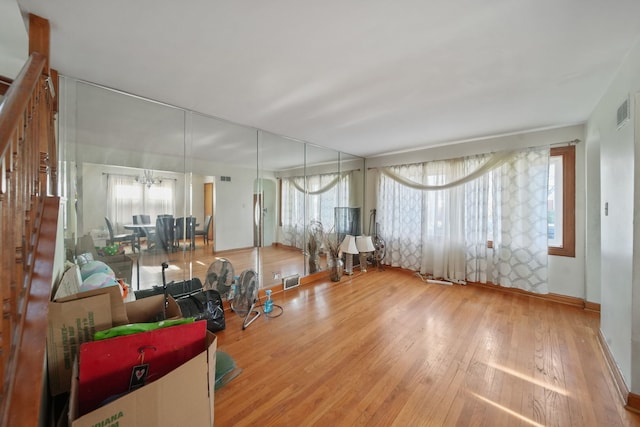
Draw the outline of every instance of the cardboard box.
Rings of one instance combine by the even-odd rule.
[[[47,339],[47,359],[50,390],[52,397],[70,391],[73,360],[78,352],[80,344],[92,340],[95,332],[108,329],[112,327],[132,323],[143,323],[161,320],[163,314],[164,296],[160,295],[142,300],[124,303],[118,287],[112,286],[79,293],[49,303],[49,319]],[[180,308],[173,298],[169,296],[168,318],[182,318]]]
[[[129,302],[124,305],[128,322],[126,323],[143,323],[163,320],[164,295],[156,295],[154,296]],[[173,319],[182,318],[182,314],[179,306],[175,300],[169,295],[168,300],[167,319]]]
[[[201,353],[205,349],[206,321],[199,321],[89,342],[83,343],[80,347],[78,358],[79,371],[78,380],[78,412],[80,416],[91,412],[107,402],[143,386],[151,384]]]
[[[74,371],[69,408],[69,426],[74,427],[116,426],[121,427],[173,427],[177,426],[210,427],[214,425],[214,397],[216,354],[217,341],[215,335],[207,331],[207,333],[202,352],[159,379],[135,390],[85,415],[78,417],[78,363],[74,364]]]
[[[115,325],[129,323],[119,287],[114,286],[76,294],[49,303],[49,317],[47,337],[47,365],[51,395],[55,396],[70,391],[73,362],[81,343],[93,340],[93,336],[96,331],[108,329]]]

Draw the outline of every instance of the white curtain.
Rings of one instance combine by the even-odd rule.
[[[304,193],[296,188],[300,186],[304,189],[304,177],[295,177],[291,178],[282,178],[282,199],[281,204],[282,208],[281,215],[282,220],[281,241],[283,244],[303,249],[304,243],[304,222],[305,202]]]
[[[142,208],[143,192],[143,186],[136,181],[135,177],[109,174],[107,177],[107,215],[112,223],[114,228],[114,233],[124,232],[122,225],[132,223],[132,215],[140,213]]]
[[[548,293],[548,269],[547,214],[549,159],[549,148],[545,147],[516,153],[512,159],[474,187],[470,201],[467,206],[469,218],[477,218],[478,221],[468,221],[467,270],[467,277],[472,281],[496,283],[506,287],[514,287],[537,293]],[[485,243],[490,239],[493,243],[493,249],[488,250]],[[486,187],[492,197],[485,197]]]
[[[173,179],[163,179],[162,182],[151,185],[150,187],[144,186],[144,200],[143,213],[150,215],[151,219],[152,219],[158,215],[165,214],[175,215],[175,203],[176,181]]]
[[[175,214],[175,193],[176,181],[172,179],[163,179],[162,182],[147,186],[137,181],[134,176],[110,174],[107,177],[107,215],[115,227],[114,232],[118,233],[127,231],[121,225],[133,223],[133,215],[142,214],[149,214],[152,220],[159,214]]]
[[[407,181],[434,188],[461,178],[465,175],[465,162],[461,159],[449,161],[442,161],[392,167],[388,172],[381,175],[378,203],[378,214],[380,218],[380,233],[385,240],[387,264],[431,274],[435,277],[453,280],[465,280],[465,257],[463,217],[464,211],[464,186],[441,190],[423,191],[416,185],[406,186]],[[401,183],[390,176],[402,176],[406,181]]]
[[[496,283],[504,286],[512,286],[540,293],[547,293],[547,188],[549,148],[544,148],[525,151],[483,155],[457,159],[386,168],[379,176],[378,205],[380,232],[386,243],[385,263],[392,265],[419,271],[437,278],[454,281],[465,280]],[[494,249],[487,248],[490,240]]]
[[[303,248],[306,234],[305,223],[312,221],[319,221],[326,232],[334,227],[335,216],[334,207],[341,206],[345,207],[349,205],[351,178],[352,173],[348,172],[339,174],[335,173],[316,175],[310,175],[306,177],[306,192],[305,188],[305,177],[282,178],[282,244]]]

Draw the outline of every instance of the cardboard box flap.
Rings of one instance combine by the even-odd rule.
[[[72,365],[81,343],[93,340],[93,334],[97,331],[112,328],[112,322],[110,298],[108,294],[103,293],[62,303],[54,302],[49,303],[49,317],[47,339],[47,360],[50,392],[54,396],[69,391],[71,382]]]
[[[108,294],[110,298],[110,308],[113,326],[123,325],[129,323],[125,306],[119,286],[109,286],[107,287],[79,293],[55,300],[56,303],[63,303],[102,294]]]
[[[164,307],[164,295],[157,295],[129,302],[125,304],[126,313],[128,318],[128,323],[145,323],[162,320]],[[183,318],[180,308],[174,299],[170,296],[168,297],[169,303],[167,313],[167,319]]]
[[[71,295],[79,293],[80,291],[81,280],[80,269],[77,264],[69,263],[61,278],[55,285],[52,290],[52,300],[59,299]]]

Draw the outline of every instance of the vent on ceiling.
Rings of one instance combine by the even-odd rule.
[[[627,121],[628,121],[630,117],[629,104],[629,100],[628,98],[618,107],[617,112],[617,128],[619,129],[624,126]]]
[[[297,274],[293,275],[292,275],[285,277],[283,277],[282,281],[284,290],[286,290],[299,286],[300,282],[300,276]]]

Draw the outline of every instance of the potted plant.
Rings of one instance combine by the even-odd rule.
[[[309,270],[309,275],[320,270],[319,253],[324,240],[324,233],[322,225],[319,221],[315,220],[310,221],[307,242],[307,251]]]
[[[340,241],[339,243],[337,233],[331,232],[324,235],[325,247],[327,251],[327,264],[331,280],[338,283],[341,279],[343,272],[343,264],[341,258]]]

